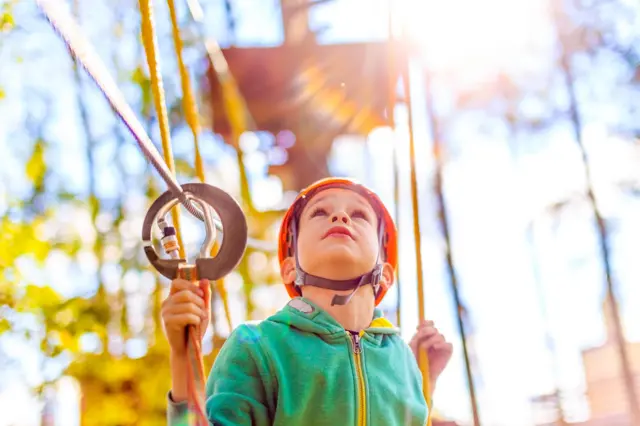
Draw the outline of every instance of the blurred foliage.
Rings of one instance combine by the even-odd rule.
[[[76,101],[79,137],[85,147],[85,164],[78,165],[87,170],[87,188],[70,190],[60,180],[60,170],[54,161],[60,141],[46,131],[54,123],[51,115],[44,115],[41,120],[27,119],[24,124],[27,129],[23,146],[31,148],[23,163],[22,179],[29,190],[11,195],[8,208],[0,218],[0,232],[3,237],[0,249],[0,345],[21,339],[40,354],[43,379],[32,386],[36,395],[64,375],[73,376],[80,384],[82,395],[82,423],[98,426],[155,425],[165,424],[166,394],[170,385],[168,346],[162,333],[159,312],[167,282],[155,278],[152,289],[126,288],[126,277],[147,274],[151,269],[142,252],[138,229],[129,227],[140,218],[135,209],[146,209],[164,188],[147,165],[142,175],[128,170],[123,159],[130,152],[131,138],[114,116],[109,118],[111,129],[106,135],[96,129],[97,110],[94,85],[78,66],[67,67]],[[133,107],[151,134],[156,132],[156,119],[153,107],[150,81],[137,35],[139,23],[125,25],[123,18],[139,20],[136,2],[123,0],[114,17],[114,36],[122,42],[136,45],[141,54],[131,70],[125,67],[115,44],[112,56],[112,74],[128,92]],[[84,282],[83,290],[61,294],[46,271],[51,270],[51,257],[68,259],[70,276],[86,267],[96,272],[87,276],[94,284]],[[253,318],[255,309],[251,283],[272,284],[276,275],[268,273],[256,274],[249,266],[251,249],[236,270],[243,280],[242,293],[246,310],[239,318]],[[173,135],[185,127],[180,104],[176,73],[164,78]],[[117,194],[104,195],[100,182],[105,172],[96,162],[105,147],[111,150],[114,160],[110,166],[120,177]],[[252,230],[266,230],[251,236],[262,239],[280,218],[280,212],[257,213],[250,200],[242,200],[252,214],[248,219]],[[174,141],[177,174],[181,181],[195,181],[192,154]],[[0,28],[6,32],[14,26],[13,2],[5,2],[0,10]],[[209,346],[214,348],[204,359],[207,370],[224,340],[216,326]],[[90,229],[75,226],[78,222],[59,217],[62,211],[88,219]],[[163,26],[161,45],[170,45],[169,27]],[[135,200],[137,206],[132,207],[131,188],[141,191],[144,198]],[[132,342],[141,342],[142,347],[132,356],[127,349]],[[27,271],[45,270],[44,275],[22,275]],[[134,316],[142,311],[143,324],[134,323]],[[13,40],[0,39],[0,43],[19,42],[18,34]],[[171,64],[173,58],[165,57],[162,64]],[[82,18],[82,11],[76,3],[76,13]],[[238,193],[249,193],[248,188],[240,188]],[[6,93],[0,88],[0,102]],[[208,142],[224,145],[224,141]],[[214,320],[225,322],[223,317]]]

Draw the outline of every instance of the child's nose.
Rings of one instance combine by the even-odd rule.
[[[344,223],[344,224],[348,224],[350,220],[348,215],[347,214],[343,212],[338,212],[340,213],[334,213],[331,218],[332,223],[333,222],[337,222],[340,221]]]

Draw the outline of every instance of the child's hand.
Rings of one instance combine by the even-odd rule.
[[[418,350],[426,350],[429,361],[429,373],[431,384],[431,388],[435,387],[435,382],[447,365],[452,356],[453,348],[452,344],[447,342],[442,334],[435,327],[433,321],[426,320],[421,322],[417,327],[417,331],[412,338],[409,344],[417,361],[419,359],[418,354]]]
[[[187,342],[186,338],[185,327],[189,325],[195,325],[198,329],[200,338],[203,338],[210,320],[210,288],[208,280],[202,280],[197,284],[181,279],[176,279],[171,282],[170,295],[163,301],[161,313],[164,328],[173,356],[182,357],[186,355]]]

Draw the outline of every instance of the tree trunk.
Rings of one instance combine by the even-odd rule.
[[[439,123],[434,110],[429,71],[424,70],[425,86],[426,108],[432,139],[432,148],[435,168],[434,185],[437,200],[438,218],[445,243],[445,256],[449,277],[449,281],[455,304],[457,324],[461,338],[470,402],[475,426],[481,426],[472,369],[470,359],[463,314],[465,310],[461,302],[456,274],[452,256],[448,218],[443,190],[442,171],[443,167],[442,160],[443,147],[440,137]]]
[[[569,112],[575,140],[580,152],[584,168],[587,200],[594,214],[600,253],[605,274],[606,286],[606,295],[611,307],[611,315],[617,335],[615,339],[628,399],[629,408],[633,425],[640,425],[640,406],[629,359],[628,350],[622,327],[619,309],[613,282],[610,259],[611,255],[608,243],[608,231],[605,220],[602,215],[594,191],[590,165],[582,134],[582,126],[575,89],[574,79],[566,46],[566,38],[561,26],[561,15],[556,15],[556,22],[561,51],[560,65],[564,75],[569,99]]]

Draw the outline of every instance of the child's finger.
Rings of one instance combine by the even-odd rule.
[[[433,347],[437,344],[443,343],[444,341],[444,337],[439,334],[435,334],[437,335],[432,335],[429,337],[419,342],[419,347],[424,350],[427,350]]]
[[[204,299],[190,290],[182,290],[178,292],[171,296],[171,300],[172,304],[181,304],[190,303],[194,304],[202,309],[205,309],[206,303]]]
[[[431,336],[435,334],[439,334],[438,330],[434,327],[430,326],[428,327],[422,328],[418,330],[417,335],[418,340],[422,340]]]
[[[166,320],[167,326],[172,327],[184,327],[190,325],[198,326],[202,320],[202,318],[192,313],[174,313],[176,314],[167,315]]]
[[[432,349],[440,351],[445,351],[443,350],[451,351],[453,350],[453,346],[451,343],[444,341],[443,342],[439,342],[434,344],[432,347]]]
[[[190,290],[202,297],[204,296],[204,292],[202,290],[198,285],[186,280],[182,279],[174,279],[171,284],[170,294],[173,294],[183,290]]]
[[[430,320],[423,320],[418,324],[419,325],[415,328],[419,330],[422,329],[429,327],[433,327],[434,326],[434,322]]]
[[[182,303],[178,304],[170,305],[164,308],[163,313],[166,318],[168,318],[174,315],[178,315],[189,314],[194,315],[202,319],[206,319],[207,313],[204,308],[192,303]]]

